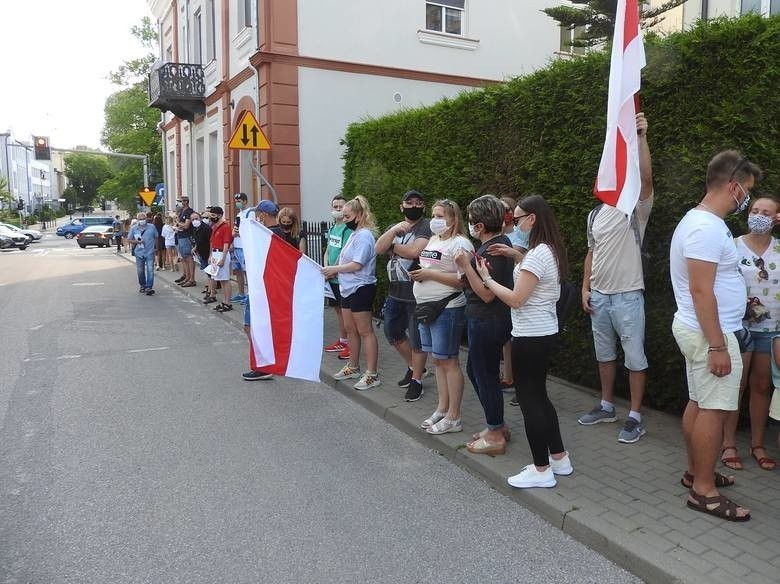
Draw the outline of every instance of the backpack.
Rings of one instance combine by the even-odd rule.
[[[578,300],[578,291],[576,286],[569,280],[565,280],[561,282],[560,291],[560,296],[556,304],[556,314],[558,321],[559,335],[565,331],[567,321],[571,315],[573,309]]]
[[[636,242],[639,248],[642,267],[643,279],[650,269],[650,261],[651,257],[646,247],[646,238],[643,238],[640,234],[638,223],[635,210],[631,217],[630,223],[634,233]],[[588,241],[593,238],[592,228],[597,214],[603,207],[605,203],[600,203],[592,209],[589,215],[587,229]]]

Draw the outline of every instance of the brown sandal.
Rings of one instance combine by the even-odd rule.
[[[732,470],[743,470],[744,468],[743,462],[741,458],[738,454],[737,448],[734,446],[727,446],[722,449],[722,455],[728,450],[734,450],[735,455],[730,457],[721,456],[721,462],[728,468]]]
[[[757,446],[751,446],[750,451],[750,455],[754,458],[761,469],[769,471],[774,470],[776,466],[776,461],[773,459],[767,456],[760,457],[755,454],[755,450],[763,450],[766,455],[766,448],[762,445]]]
[[[746,522],[751,518],[749,513],[743,516],[738,516],[737,511],[740,507],[727,498],[721,495],[710,497],[706,497],[697,493],[690,488],[687,502],[687,506],[691,509],[711,515],[728,521],[739,522]],[[709,508],[708,505],[718,504],[713,508]]]
[[[717,488],[727,487],[735,484],[735,479],[717,472],[714,472],[714,483]],[[685,488],[691,489],[694,481],[694,475],[686,471],[680,481]]]

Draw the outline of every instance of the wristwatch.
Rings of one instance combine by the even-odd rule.
[[[489,288],[488,283],[488,282],[493,281],[493,278],[489,276],[482,280],[484,288]]]

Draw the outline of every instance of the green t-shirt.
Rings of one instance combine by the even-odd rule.
[[[344,223],[337,223],[332,226],[328,233],[327,255],[328,265],[332,266],[337,265],[339,256],[344,246],[347,242],[352,232]],[[333,278],[329,282],[337,283],[339,279]]]

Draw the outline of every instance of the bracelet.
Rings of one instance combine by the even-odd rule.
[[[493,281],[493,278],[489,276],[488,277],[482,280],[483,284],[483,285],[485,288],[489,288],[488,283],[488,282]]]
[[[714,347],[710,346],[708,349],[708,353],[715,352],[723,352],[727,350],[727,348],[724,344],[720,346]]]

